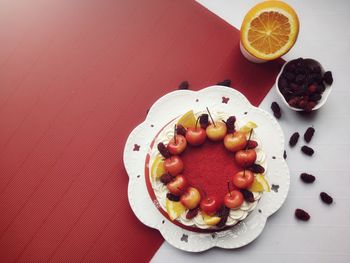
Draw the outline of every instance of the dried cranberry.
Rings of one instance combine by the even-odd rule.
[[[326,88],[324,84],[323,83],[319,83],[318,85],[317,83],[317,92],[319,93],[323,93],[324,92]]]
[[[304,221],[308,221],[310,219],[310,215],[305,211],[301,209],[296,209],[295,212],[295,217],[300,220]]]
[[[305,145],[303,147],[302,145],[301,151],[305,154],[311,156],[314,154],[314,150],[312,148]]]
[[[287,78],[280,77],[278,83],[278,87],[281,89],[286,89],[288,87],[288,83],[286,79]]]
[[[291,83],[290,85],[290,89],[294,91],[294,92],[299,90],[300,89],[299,85],[298,85],[295,83]]]
[[[167,184],[172,181],[173,178],[170,174],[166,173],[164,174],[160,177],[160,181],[164,184],[166,185]]]
[[[315,130],[313,127],[309,127],[306,131],[304,135],[304,140],[309,143],[311,140],[314,134]]]
[[[318,87],[314,84],[312,84],[308,86],[308,90],[311,94],[312,93],[316,92],[317,88]]]
[[[166,158],[170,158],[171,156],[171,155],[167,148],[164,144],[165,143],[160,142],[157,146],[158,150],[163,157]]]
[[[277,102],[272,102],[271,107],[271,108],[273,112],[275,117],[278,119],[281,117],[281,110]]]
[[[199,211],[199,207],[195,207],[197,208],[191,209],[186,213],[186,219],[191,219],[197,216],[197,215]]]
[[[313,183],[315,180],[316,179],[315,176],[312,175],[307,173],[301,173],[300,176],[300,178],[303,182],[308,183]]]
[[[226,79],[226,80],[219,82],[216,84],[219,85],[229,87],[231,86],[231,80],[230,79]]]
[[[291,62],[287,63],[285,67],[285,70],[293,73],[296,69],[296,67],[295,62],[294,64],[292,60]]]
[[[288,104],[292,107],[296,107],[297,106],[299,101],[298,98],[294,98],[296,97],[292,98],[289,100],[288,99]]]
[[[258,145],[258,143],[257,142],[253,140],[249,140],[247,146],[246,145],[247,149],[253,149],[257,147]]]
[[[299,106],[298,104],[299,108],[303,109],[307,109],[306,108],[308,104],[308,101],[304,99],[299,101]]]
[[[316,105],[317,104],[313,101],[309,101],[304,109],[306,112],[311,112],[312,110]]]
[[[225,123],[227,127],[228,132],[230,133],[234,131],[235,130],[235,126],[236,118],[235,116],[230,116],[226,121]]]
[[[312,68],[312,72],[315,73],[321,73],[321,69],[320,66],[315,66]]]
[[[295,74],[294,74],[290,72],[286,72],[285,75],[284,75],[287,80],[291,82],[295,80]]]
[[[322,75],[319,73],[312,73],[310,76],[310,77],[313,81],[318,83],[322,83]]]
[[[180,135],[185,136],[186,134],[186,129],[180,124],[176,126],[176,133]]]
[[[186,90],[189,89],[189,85],[188,81],[184,81],[180,83],[178,87],[178,89],[182,90]]]
[[[224,216],[226,217],[221,217],[220,221],[218,222],[216,226],[219,228],[221,228],[225,226],[228,218],[228,216]]]
[[[248,202],[253,202],[255,201],[253,193],[248,190],[244,189],[240,189],[240,190],[243,195],[244,199]]]
[[[328,71],[324,73],[323,78],[324,82],[329,85],[332,85],[333,81],[333,79],[331,71]]]
[[[298,132],[296,132],[290,137],[289,144],[292,148],[293,147],[297,144],[299,137],[300,136]]]
[[[217,216],[220,217],[227,217],[229,215],[230,211],[231,210],[224,205],[222,205],[217,212]]]
[[[177,202],[180,201],[180,197],[171,193],[167,193],[166,197],[171,201]]]
[[[318,102],[322,97],[322,95],[318,93],[315,93],[310,95],[310,100],[316,102]]]
[[[295,82],[298,84],[302,84],[306,78],[306,76],[302,74],[298,74],[295,79]]]
[[[321,200],[325,203],[328,204],[332,204],[333,202],[333,198],[331,196],[324,192],[321,192],[320,195]]]
[[[201,128],[205,129],[209,124],[209,118],[208,114],[203,114],[199,117],[199,121]]]
[[[259,173],[261,174],[265,172],[265,171],[264,167],[258,164],[254,164],[248,169],[254,173]]]

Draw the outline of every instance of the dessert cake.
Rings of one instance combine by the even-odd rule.
[[[247,217],[255,208],[264,191],[270,191],[269,185],[265,177],[266,165],[264,153],[256,131],[258,127],[252,120],[242,125],[235,117],[223,112],[210,112],[208,108],[207,111],[197,112],[190,111],[169,122],[166,126],[161,129],[154,139],[146,158],[145,173],[147,186],[150,196],[160,212],[174,223],[186,229],[199,232],[219,231],[233,226]]]

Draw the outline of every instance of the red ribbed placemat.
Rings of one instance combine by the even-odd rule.
[[[122,163],[122,154],[125,141],[130,131],[145,118],[146,111],[157,98],[175,89],[181,81],[187,79],[195,90],[208,86],[227,78],[257,106],[272,86],[279,67],[278,63],[259,65],[250,63],[241,56],[238,46],[239,32],[192,0],[150,0],[146,1],[98,0],[79,1],[61,0],[13,0],[0,3],[0,168],[0,262],[50,260],[58,262],[93,261],[103,262],[148,261],[159,247],[163,240],[158,232],[142,225],[133,214],[127,201],[127,187],[128,179]]]

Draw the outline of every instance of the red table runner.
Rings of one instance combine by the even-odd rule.
[[[127,187],[128,179],[122,161],[123,147],[129,132],[144,119],[147,110],[157,98],[175,89],[182,80],[189,80],[191,89],[196,90],[216,83],[224,79],[232,79],[234,87],[243,92],[253,104],[257,105],[271,88],[280,65],[276,62],[262,65],[250,63],[241,56],[239,49],[239,32],[192,0],[150,0],[146,1],[96,0],[79,1],[61,0],[13,0],[0,2],[0,176],[0,262],[27,261],[64,261],[133,262],[148,261],[164,240],[157,231],[143,226],[132,213],[127,200]]]

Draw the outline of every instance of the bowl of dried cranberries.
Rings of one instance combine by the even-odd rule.
[[[277,92],[281,97],[286,106],[291,109],[297,111],[304,111],[309,112],[318,109],[324,105],[331,91],[331,86],[333,82],[333,79],[331,71],[325,71],[321,64],[316,60],[308,58],[307,59],[299,58],[285,63],[277,77],[276,82],[276,86]]]

